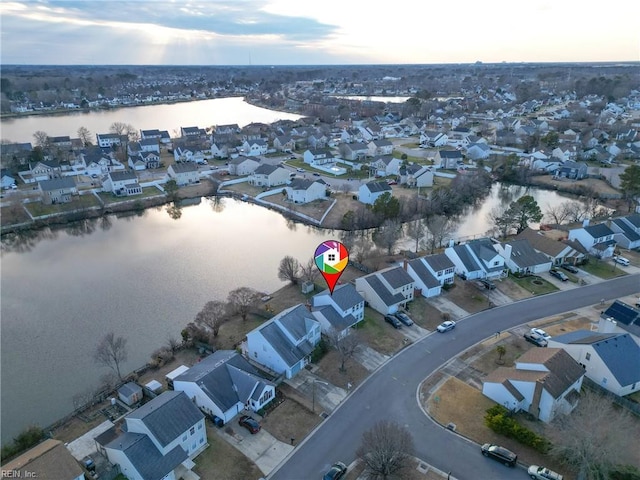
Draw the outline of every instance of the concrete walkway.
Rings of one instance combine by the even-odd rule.
[[[342,402],[347,395],[347,390],[336,386],[328,382],[324,379],[316,375],[303,368],[294,378],[283,381],[296,390],[299,395],[309,400],[312,405],[315,405],[315,411],[318,412],[322,411],[331,412]]]
[[[386,361],[390,358],[389,356],[378,352],[370,347],[361,344],[357,348],[353,358],[366,368],[370,372],[376,369]]]
[[[445,313],[445,312],[450,314],[452,320],[458,320],[466,317],[470,315],[468,312],[457,305],[453,302],[441,296],[431,297],[428,300],[433,306],[442,312]]]
[[[251,434],[245,429],[239,426],[237,422],[230,425],[234,432],[233,435],[226,433],[224,428],[219,428],[213,429],[217,434],[255,463],[262,472],[267,476],[294,448],[294,447],[278,440],[262,428],[257,434]]]

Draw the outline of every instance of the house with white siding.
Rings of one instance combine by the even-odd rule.
[[[505,264],[511,273],[527,275],[532,274],[539,274],[550,270],[553,263],[547,256],[535,250],[531,245],[527,239],[521,239],[495,244],[494,247],[499,254],[504,258]]]
[[[266,140],[262,139],[256,139],[254,140],[245,140],[241,147],[243,154],[250,157],[255,156],[265,155],[268,150],[268,144]]]
[[[444,254],[436,254],[421,257],[405,262],[404,266],[406,270],[415,282],[415,290],[420,292],[422,296],[427,298],[440,295],[442,286],[454,283],[455,269],[455,264]]]
[[[337,331],[340,338],[348,334],[351,328],[364,319],[364,307],[365,303],[364,299],[358,292],[354,286],[350,284],[337,285],[332,294],[328,289],[313,296],[311,300],[312,312],[321,324],[321,330],[325,334],[331,330]]]
[[[109,172],[103,180],[103,191],[112,193],[117,196],[128,196],[142,194],[142,188],[138,182],[138,178],[134,172],[130,171],[123,171],[121,172]]]
[[[360,186],[358,190],[358,200],[363,203],[373,205],[378,198],[386,192],[393,193],[391,186],[386,182],[372,181],[367,183]]]
[[[289,180],[290,172],[286,169],[276,165],[262,164],[249,175],[249,184],[260,187],[265,187],[269,188],[286,184]]]
[[[308,203],[317,200],[325,199],[327,194],[327,184],[322,180],[314,180],[295,178],[285,188],[287,195],[287,200],[296,203]]]
[[[445,248],[445,254],[454,263],[456,273],[466,279],[471,279],[486,278],[493,279],[501,277],[505,275],[505,260],[495,249],[490,239],[486,238],[482,238],[469,241],[464,244],[456,245]]]
[[[261,164],[259,159],[246,157],[247,156],[240,156],[229,161],[229,175],[245,176],[249,175],[255,171]]]
[[[355,279],[355,287],[357,291],[373,309],[384,315],[397,312],[401,307],[405,308],[407,303],[413,300],[415,283],[412,277],[401,267],[391,267]]]
[[[593,225],[589,225],[589,220],[585,220],[582,228],[577,228],[569,230],[568,240],[572,241],[576,241],[580,244],[592,255],[598,258],[605,259],[613,256],[616,243],[614,236],[614,232],[606,224],[602,223]]]
[[[169,178],[176,181],[177,186],[182,186],[197,183],[199,182],[199,178],[198,167],[192,163],[186,163],[182,164],[171,164],[167,170]]]
[[[640,214],[636,213],[631,215],[617,218],[612,220],[610,227],[614,234],[614,239],[621,247],[628,249],[635,249],[640,247]]]

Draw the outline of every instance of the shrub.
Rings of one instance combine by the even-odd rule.
[[[44,437],[44,432],[39,426],[32,425],[20,433],[10,442],[2,446],[1,453],[1,460],[3,463],[11,457],[15,456],[38,444]]]
[[[511,412],[501,405],[496,405],[486,410],[485,420],[485,424],[495,432],[516,440],[524,445],[529,446],[542,453],[547,453],[551,448],[551,442],[525,427],[519,424],[516,419],[512,417]]]
[[[311,362],[316,363],[329,351],[329,347],[327,341],[322,337],[320,341],[311,354]]]

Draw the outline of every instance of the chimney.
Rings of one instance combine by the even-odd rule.
[[[405,259],[403,262],[403,267],[405,271],[407,271],[408,263],[409,262]]]
[[[586,227],[589,226],[590,220],[587,218],[583,220],[583,224],[582,225],[584,229]]]
[[[509,244],[505,244],[504,253],[505,251],[505,259],[508,260],[511,258],[512,250],[512,246]]]

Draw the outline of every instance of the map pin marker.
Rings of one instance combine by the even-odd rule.
[[[315,263],[321,274],[327,283],[331,295],[339,279],[348,264],[348,250],[341,242],[330,240],[322,243],[316,248],[314,256]]]

